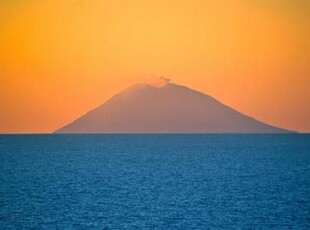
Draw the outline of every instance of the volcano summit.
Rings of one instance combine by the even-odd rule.
[[[159,88],[151,85],[141,84],[135,85],[119,93],[111,98],[105,103],[69,124],[56,131],[56,133],[286,133],[290,131],[269,125],[254,119],[239,112],[223,104],[212,97],[186,87],[168,82]]]

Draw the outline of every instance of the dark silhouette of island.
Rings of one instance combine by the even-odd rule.
[[[269,125],[254,119],[239,112],[223,104],[212,97],[184,86],[173,84],[169,80],[165,79],[167,83],[160,87],[144,84],[135,85],[110,98],[107,102],[67,125],[59,129],[54,133],[287,133],[291,131]]]

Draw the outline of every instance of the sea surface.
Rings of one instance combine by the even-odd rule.
[[[310,229],[310,135],[294,134],[268,135],[150,135],[0,135],[0,229]]]

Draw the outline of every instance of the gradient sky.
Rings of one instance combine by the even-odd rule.
[[[289,129],[310,133],[310,0],[153,0],[18,0],[0,0],[0,133],[33,133],[52,132],[100,104],[116,93],[134,83],[149,82],[162,75],[171,78],[173,82],[201,91],[215,97],[224,103],[242,112],[267,123]]]

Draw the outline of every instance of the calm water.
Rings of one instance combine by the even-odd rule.
[[[0,136],[0,229],[135,229],[310,229],[310,135],[298,135],[291,135],[24,135]]]

